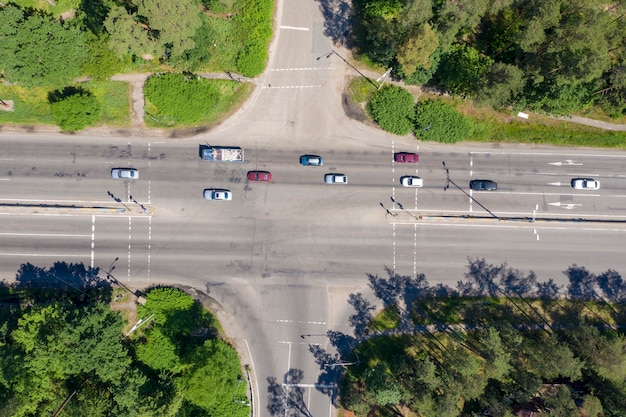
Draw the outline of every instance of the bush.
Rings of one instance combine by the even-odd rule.
[[[239,72],[243,75],[249,77],[255,77],[263,72],[267,58],[267,50],[265,49],[265,45],[254,45],[248,47],[241,51],[237,58],[237,67]]]
[[[386,85],[373,94],[367,105],[367,110],[377,124],[383,129],[389,132],[399,135],[405,135],[409,133],[413,130],[414,122],[414,99],[411,93],[404,89],[391,85]]]
[[[100,119],[102,111],[100,104],[97,99],[90,92],[72,87],[68,87],[62,90],[59,90],[49,95],[49,101],[51,104],[51,111],[56,124],[64,131],[77,131],[95,123]]]
[[[441,101],[428,100],[417,103],[416,109],[415,128],[416,136],[424,140],[445,143],[453,143],[467,138],[473,133],[473,125],[453,107]]]
[[[237,82],[224,80],[209,80],[191,75],[169,73],[150,77],[145,83],[144,90],[146,98],[157,109],[151,116],[156,120],[169,120],[171,125],[176,124],[188,124],[200,122],[218,114],[221,109],[220,101],[222,95],[232,94],[238,87]]]
[[[240,13],[233,19],[236,21],[238,37],[241,41],[243,47],[238,54],[236,59],[237,71],[246,76],[251,77],[257,76],[263,71],[267,57],[267,53],[268,45],[272,35],[272,23],[274,2],[270,0],[248,0],[240,2]]]

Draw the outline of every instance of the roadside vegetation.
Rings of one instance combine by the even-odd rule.
[[[524,110],[560,115],[567,115],[596,106],[612,117],[623,117],[626,113],[626,50],[623,46],[626,40],[626,3],[601,0],[535,0],[531,1],[511,0],[498,1],[484,0],[457,1],[409,0],[359,0],[354,2],[355,24],[349,42],[356,47],[356,52],[370,62],[385,68],[393,67],[393,74],[409,84],[426,85],[498,109],[512,107],[515,111]]]
[[[248,84],[243,84],[232,80],[206,79],[197,76],[173,73],[168,73],[150,76],[143,87],[146,100],[146,110],[147,124],[155,126],[181,126],[202,124],[211,125],[228,114],[240,104],[248,95],[253,87]]]
[[[0,3],[0,79],[4,82],[0,89],[0,100],[13,102],[13,111],[0,111],[0,121],[5,123],[60,124],[63,119],[63,130],[77,130],[90,125],[123,126],[128,124],[128,116],[109,109],[117,103],[117,97],[100,96],[77,80],[86,79],[103,82],[115,73],[136,72],[165,73],[231,72],[254,78],[264,70],[270,38],[273,8],[273,0],[133,0],[121,3],[113,0],[86,1],[64,0],[54,2],[20,0],[6,5]],[[82,89],[84,97],[94,97],[102,110],[95,118],[91,108],[83,114],[73,113],[70,118],[82,121],[75,124],[52,114],[52,108],[61,105],[43,100],[34,103],[25,98],[43,97],[66,88]],[[158,108],[157,126],[169,126],[176,119],[165,109]],[[215,110],[202,108],[204,101],[193,101],[186,107],[196,114]],[[223,88],[222,83],[215,88],[226,96],[219,99],[219,103],[230,103],[233,88]],[[182,123],[212,123],[220,116],[205,115]],[[186,93],[171,87],[167,90],[173,101],[177,94]],[[238,96],[250,93],[251,87],[241,88]],[[228,106],[217,111],[230,111]],[[129,100],[127,88],[125,100]]]
[[[598,275],[574,264],[564,271],[568,281],[567,287],[560,287],[551,280],[540,284],[532,272],[526,273],[503,265],[490,265],[483,259],[469,259],[468,272],[453,288],[441,285],[431,286],[422,274],[415,277],[398,276],[388,269],[389,278],[369,275],[370,287],[384,308],[380,311],[360,294],[351,294],[349,301],[356,311],[350,318],[355,336],[332,332],[328,335],[340,354],[333,357],[318,347],[310,347],[322,370],[321,380],[329,380],[334,370],[328,368],[328,362],[345,363],[339,403],[357,416],[388,416],[447,417],[484,415],[506,417],[533,412],[543,416],[617,417],[626,415],[626,339],[623,334],[626,285],[618,271],[608,270]]]
[[[167,287],[149,289],[144,295],[146,303],[135,310],[128,290],[114,290],[109,280],[99,278],[97,269],[93,270],[82,265],[57,262],[48,269],[24,263],[17,274],[15,285],[0,285],[0,416],[33,416],[48,415],[104,417],[109,416],[248,416],[250,411],[247,395],[248,379],[235,350],[224,337],[216,318],[199,303],[181,290]]]
[[[540,144],[566,146],[582,146],[626,149],[626,132],[608,131],[558,120],[539,114],[532,114],[529,120],[524,120],[516,116],[510,111],[496,110],[490,107],[477,105],[473,100],[425,93],[408,100],[397,100],[390,106],[377,97],[381,94],[387,94],[385,90],[392,90],[394,95],[405,96],[409,92],[397,92],[403,88],[394,86],[385,86],[378,91],[370,81],[362,77],[355,77],[350,82],[346,90],[352,101],[361,107],[370,119],[389,132],[401,135],[411,133],[421,140],[445,143],[453,143],[461,141]],[[392,122],[398,119],[398,114],[407,115],[412,125],[409,131],[400,129]],[[404,121],[402,127],[407,125]]]

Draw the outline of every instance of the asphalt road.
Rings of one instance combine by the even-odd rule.
[[[296,7],[288,1],[278,3],[277,31],[266,72],[248,103],[224,124],[197,138],[172,140],[135,137],[131,138],[0,134],[0,276],[11,281],[22,263],[29,262],[46,268],[58,259],[113,270],[116,279],[135,288],[174,282],[206,291],[223,306],[220,319],[253,371],[255,416],[326,416],[335,413],[328,392],[336,394],[335,385],[319,378],[330,369],[338,369],[345,358],[330,357],[321,366],[315,363],[311,346],[334,351],[325,335],[327,330],[351,333],[347,318],[352,312],[346,301],[350,293],[361,292],[370,297],[366,274],[385,276],[385,266],[405,275],[424,273],[430,282],[453,285],[464,276],[468,257],[485,257],[487,261],[536,272],[539,280],[553,279],[564,285],[563,270],[575,263],[598,273],[610,268],[623,272],[624,224],[559,221],[569,219],[626,220],[626,186],[623,171],[625,152],[522,146],[419,144],[409,137],[400,138],[347,118],[340,97],[347,76],[357,75],[323,34],[324,24],[316,2]],[[212,163],[198,159],[199,143],[242,146],[247,154],[245,163]],[[602,182],[599,191],[577,191],[568,186],[571,177],[590,176]],[[235,197],[229,202],[203,201],[202,190],[209,187],[229,188]],[[498,192],[469,192],[468,180],[485,177],[499,182]],[[139,181],[111,180],[111,167],[135,167],[141,172]],[[418,166],[393,164],[392,154],[399,151],[419,151],[421,160]],[[424,178],[425,186],[417,190],[398,187],[399,176],[414,173]],[[271,170],[274,183],[249,183],[244,176],[251,169]],[[303,153],[318,153],[326,159],[324,167],[301,167],[297,159]],[[347,174],[348,185],[325,185],[322,179],[327,171]],[[537,218],[536,222],[495,220],[477,204],[477,200],[498,217]],[[474,197],[474,201],[452,185],[444,192],[447,181],[444,160],[452,181]]]
[[[324,335],[328,329],[351,333],[346,318],[351,312],[345,300],[352,291],[368,294],[367,274],[385,275],[385,266],[405,275],[424,273],[430,282],[454,286],[465,271],[468,257],[484,257],[492,263],[508,262],[513,268],[536,271],[540,280],[554,279],[564,285],[563,270],[575,263],[598,273],[609,268],[623,270],[624,225],[617,223],[554,221],[572,218],[623,220],[624,198],[620,191],[619,167],[624,156],[611,151],[575,151],[564,149],[506,150],[474,146],[420,145],[420,165],[393,164],[393,151],[418,149],[408,141],[364,136],[357,142],[297,146],[276,140],[260,146],[255,139],[212,142],[245,147],[245,163],[215,163],[199,160],[198,147],[206,138],[165,141],[136,138],[33,137],[4,135],[0,141],[0,179],[3,189],[0,213],[0,267],[4,279],[12,279],[22,263],[28,262],[45,267],[57,260],[81,262],[107,271],[113,264],[115,278],[135,288],[172,281],[208,292],[222,304],[229,320],[226,327],[256,370],[258,415],[267,415],[268,404],[282,410],[283,397],[300,393],[311,415],[326,415],[333,411],[329,398],[320,392],[328,381],[318,381],[319,368],[309,350],[311,344],[333,351]],[[536,206],[536,222],[494,220],[462,192],[452,186],[445,192],[446,175],[441,162],[446,161],[451,179],[468,192],[468,179],[486,177],[499,181],[498,192],[470,193],[497,216],[531,217]],[[570,176],[592,175],[603,183],[599,191],[577,191],[568,186]],[[203,201],[202,189],[209,187],[229,188],[234,194],[233,202]],[[110,179],[111,167],[139,168],[140,180],[132,181]],[[275,177],[271,184],[248,182],[244,176],[249,169],[269,169]],[[425,188],[409,189],[398,187],[398,176],[415,173],[425,178]],[[300,167],[299,156],[306,152],[320,153],[327,160],[323,167]],[[328,172],[346,173],[348,185],[324,185],[322,176]]]

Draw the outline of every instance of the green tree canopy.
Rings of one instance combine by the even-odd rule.
[[[144,58],[155,55],[157,50],[155,41],[149,36],[149,32],[136,20],[134,15],[129,14],[122,6],[116,6],[111,8],[104,23],[105,28],[109,34],[109,47],[119,56],[124,56],[128,54]]]
[[[137,7],[137,14],[145,18],[150,29],[150,33],[157,34],[155,37],[157,42],[157,53],[167,56],[179,56],[186,50],[194,47],[194,42],[192,39],[196,31],[202,24],[196,0],[134,0]]]
[[[67,88],[63,90],[51,95],[51,110],[56,123],[65,131],[77,131],[81,130],[87,126],[92,125],[100,119],[102,111],[100,104],[95,96],[88,92],[80,89]]]
[[[196,1],[192,0],[135,0],[131,3],[136,9],[136,13],[131,13],[125,8],[120,6],[112,7],[105,21],[105,26],[110,36],[109,44],[120,56],[129,52],[145,59],[151,56],[162,58],[168,60],[182,55],[185,51],[193,48],[195,44],[192,38],[202,23]]]
[[[26,86],[60,87],[69,84],[80,75],[81,66],[89,59],[89,51],[86,44],[85,35],[76,27],[58,20],[42,12],[27,12],[14,5],[10,4],[4,7],[0,7],[0,68],[10,81],[18,82]]]
[[[432,65],[432,55],[437,49],[439,44],[437,36],[429,24],[425,23],[424,25],[411,31],[408,35],[405,41],[398,49],[397,58],[398,62],[402,65],[404,73],[409,75],[415,72],[418,67],[428,70]]]

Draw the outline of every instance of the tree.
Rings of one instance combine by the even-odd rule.
[[[405,135],[412,131],[413,127],[414,111],[414,98],[408,91],[402,88],[391,85],[386,85],[374,93],[367,104],[367,109],[374,120],[381,128],[389,132],[399,135]]]
[[[242,377],[237,352],[222,339],[207,340],[194,356],[196,366],[186,380],[187,388],[187,400],[209,411],[209,415],[222,416],[249,416],[249,410],[232,400],[246,401],[244,395],[247,382]]]
[[[375,367],[367,369],[364,376],[367,390],[371,396],[370,398],[374,404],[384,407],[397,405],[400,401],[401,397],[401,392],[399,386],[390,373],[387,365],[383,363],[379,363]]]
[[[165,288],[155,288],[147,293],[145,307],[139,310],[140,314],[145,317],[153,314],[155,323],[160,326],[161,331],[167,335],[176,334],[188,334],[196,328],[196,324],[201,314],[200,310],[201,306],[191,297],[183,291],[175,288]]]
[[[121,386],[120,394],[130,390],[123,382],[131,362],[127,349],[121,342],[122,321],[120,315],[112,312],[103,304],[78,308],[69,304],[54,303],[49,305],[33,307],[18,320],[17,327],[11,334],[14,352],[14,374],[12,378],[13,400],[16,407],[15,415],[35,415],[52,414],[64,400],[75,390],[79,390],[86,384],[93,387],[105,386],[109,391]],[[109,406],[118,399],[114,395],[109,400]]]
[[[432,61],[431,57],[439,45],[437,36],[430,25],[426,23],[420,27],[409,32],[404,43],[398,47],[396,58],[403,68],[404,73],[409,75],[415,72],[418,66],[426,70],[430,69],[432,65]]]
[[[580,415],[580,413],[572,397],[570,388],[567,385],[561,384],[556,387],[556,392],[549,396],[545,397],[546,402],[550,410],[548,414],[549,416],[560,417],[570,417]]]
[[[135,0],[138,16],[144,17],[147,21],[151,33],[156,33],[157,53],[167,59],[171,56],[179,56],[186,50],[194,47],[194,42],[192,39],[196,31],[202,24],[197,5],[197,1],[191,0]]]
[[[408,30],[414,27],[418,27],[432,18],[433,14],[433,7],[432,0],[406,0],[404,4],[399,20],[401,25],[407,30]]]
[[[437,73],[441,84],[452,93],[463,96],[468,95],[473,95],[485,85],[485,76],[491,68],[493,63],[493,59],[481,53],[476,48],[462,44],[455,44],[443,58]]]
[[[503,381],[508,375],[511,369],[510,361],[512,355],[508,352],[503,344],[498,330],[493,327],[487,327],[489,328],[478,331],[476,338],[479,342],[477,351],[486,361],[485,371],[488,377],[494,379]]]
[[[460,37],[474,30],[478,25],[481,19],[485,14],[491,2],[488,0],[467,0],[465,1],[445,1],[441,2],[435,13],[434,23],[440,38],[440,42],[444,51],[448,50],[449,46],[453,43],[455,38]]]
[[[487,83],[477,91],[477,98],[480,103],[492,106],[496,108],[500,108],[509,105],[513,100],[523,89],[525,82],[523,71],[515,65],[503,63],[494,63],[487,75]]]
[[[95,123],[100,119],[102,111],[100,104],[96,97],[87,91],[81,89],[67,88],[51,95],[51,110],[56,123],[65,131],[77,131]]]
[[[109,44],[120,56],[129,53],[146,59],[150,59],[155,56],[167,60],[182,55],[185,50],[192,49],[195,44],[192,38],[202,23],[196,1],[192,0],[134,0],[133,4],[136,8],[136,13],[131,13],[121,6],[112,7],[105,22],[105,26],[110,36]]]
[[[81,67],[89,58],[89,53],[84,34],[76,26],[56,20],[51,16],[41,13],[28,14],[17,6],[10,4],[4,7],[0,7],[0,67],[4,72],[7,79],[18,82],[26,86],[32,86],[59,87],[70,83],[79,76]]]
[[[136,15],[129,14],[122,6],[114,6],[110,10],[104,23],[105,28],[109,34],[109,47],[119,56],[123,56],[130,54],[144,59],[148,59],[156,54],[157,49],[155,41],[149,36],[149,32],[136,20]]]

